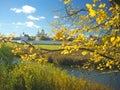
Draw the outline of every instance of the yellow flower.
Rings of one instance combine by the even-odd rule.
[[[101,3],[98,7],[101,8],[103,8],[107,5],[105,3]]]
[[[106,64],[106,67],[109,67],[110,63],[108,61]]]
[[[96,11],[94,10],[90,10],[90,14],[88,14],[92,17],[95,17],[96,15]]]
[[[93,8],[91,4],[86,4],[86,6],[88,9],[92,9]]]
[[[71,1],[72,0],[64,0],[64,4],[69,4]]]
[[[33,49],[32,46],[29,50],[31,54],[33,50]]]
[[[113,42],[115,39],[115,37],[111,37],[110,41]]]
[[[94,3],[96,3],[100,0],[93,0]]]
[[[84,50],[82,53],[83,56],[87,54],[86,50],[85,52]]]

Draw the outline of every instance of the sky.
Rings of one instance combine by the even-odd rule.
[[[13,32],[15,32],[17,36],[18,36],[24,32],[31,35],[35,35],[36,34],[38,30],[44,29],[46,33],[49,33],[51,29],[51,26],[50,28],[49,23],[58,18],[58,17],[55,12],[52,11],[57,8],[62,8],[63,6],[63,4],[58,1],[60,0],[0,0],[0,33],[8,35]]]
[[[64,7],[63,3],[58,0],[0,0],[0,33],[7,35],[8,35],[14,32],[17,33],[14,35],[19,36],[24,32],[25,33],[31,35],[37,35],[35,34],[39,31],[38,30],[44,29],[46,33],[49,33],[51,31],[52,27],[50,27],[50,23],[59,18],[60,17],[55,14],[57,13],[52,11],[56,9],[59,10],[64,8]],[[85,3],[89,3],[92,1],[90,0],[73,0],[75,5],[78,6],[82,7],[85,6]]]

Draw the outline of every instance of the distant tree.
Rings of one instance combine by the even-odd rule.
[[[34,36],[30,36],[28,37],[32,40],[35,40],[36,37]]]
[[[39,40],[46,40],[45,36],[41,36],[40,35]]]

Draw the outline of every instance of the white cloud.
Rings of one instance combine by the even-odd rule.
[[[24,25],[24,23],[18,22],[17,21],[16,25]]]
[[[53,16],[54,19],[58,19],[60,17],[58,16]]]
[[[31,21],[27,22],[21,22],[13,23],[14,25],[21,26],[25,26],[31,28],[38,28],[40,27],[33,22]]]
[[[36,20],[38,21],[44,19],[46,18],[44,16],[36,17],[35,17],[31,15],[30,14],[27,18],[31,20]]]
[[[17,13],[21,13],[23,11],[21,9],[13,8],[9,9]]]
[[[31,6],[25,5],[23,6],[21,7],[23,8],[13,8],[9,9],[17,13],[23,13],[30,14],[35,12],[36,10],[37,9]]]
[[[40,15],[39,20],[43,19],[47,19],[43,16],[41,16]]]
[[[31,15],[30,14],[27,18],[31,20],[39,20],[39,18],[37,17],[35,17]]]
[[[33,22],[31,21],[29,22],[25,22],[25,26],[32,28],[38,28],[40,27]]]

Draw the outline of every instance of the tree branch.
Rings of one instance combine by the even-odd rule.
[[[107,56],[98,52],[96,53],[99,54],[99,55],[108,59],[115,60],[114,58]],[[92,52],[96,52],[95,51],[90,49],[84,48],[79,48],[79,50],[84,50]]]
[[[111,60],[115,60],[115,59],[106,55],[102,54],[98,52],[96,53],[103,57]],[[91,49],[85,48],[79,48],[79,50],[84,50],[92,52],[94,52],[96,51]],[[42,49],[43,50],[51,52],[56,51],[62,51],[63,49],[56,50],[52,50]],[[25,43],[34,48],[35,48],[33,45],[24,40],[23,40]]]
[[[24,40],[21,40],[30,46],[31,47],[35,48],[33,45]]]

